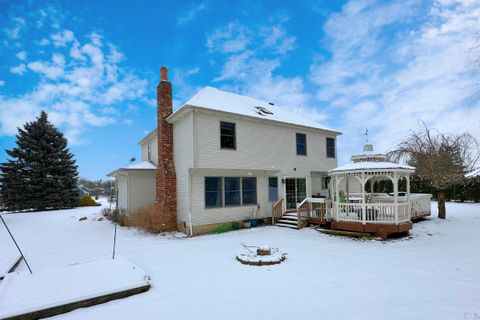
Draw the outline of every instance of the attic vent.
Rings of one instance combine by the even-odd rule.
[[[255,106],[256,111],[258,114],[263,116],[268,115],[273,115],[273,112],[272,112],[266,108],[265,107]]]

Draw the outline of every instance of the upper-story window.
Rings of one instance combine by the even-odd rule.
[[[327,158],[335,158],[335,139],[333,138],[328,138],[327,136],[326,141],[326,152]]]
[[[307,141],[306,134],[300,133],[296,133],[296,145],[297,155],[302,155],[306,156],[307,154]]]
[[[151,143],[148,143],[147,148],[147,155],[148,161],[151,161],[152,160]]]
[[[221,148],[224,149],[236,149],[236,132],[235,123],[225,122],[221,121],[223,122],[220,122],[220,136]]]

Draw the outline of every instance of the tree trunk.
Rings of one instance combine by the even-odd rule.
[[[445,191],[439,191],[438,194],[438,218],[443,219],[447,218],[446,217],[445,197]]]

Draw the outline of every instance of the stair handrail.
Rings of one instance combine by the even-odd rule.
[[[272,207],[272,224],[274,224],[282,217],[283,213],[283,198],[281,198],[275,202]]]
[[[313,209],[313,205],[311,204],[318,203],[325,203],[325,207],[326,205],[326,199],[324,198],[305,198],[302,202],[298,203],[297,204],[297,215],[298,227],[299,229],[306,225],[306,221],[311,217]],[[306,217],[302,215],[302,212],[307,212],[307,216]],[[326,216],[326,212],[323,214]],[[325,210],[326,211],[326,207]]]

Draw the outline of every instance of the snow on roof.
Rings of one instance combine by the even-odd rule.
[[[290,111],[286,108],[277,106],[275,104],[262,101],[249,97],[220,90],[219,89],[207,86],[203,88],[194,96],[181,108],[174,113],[171,117],[178,113],[187,106],[196,107],[220,111],[262,119],[292,124],[307,127],[340,133],[340,132],[320,124],[312,120],[310,115],[306,114],[301,114]]]
[[[415,170],[415,168],[407,165],[390,162],[357,162],[353,163],[349,163],[345,165],[336,168],[329,171],[333,173],[338,172],[350,171],[365,170],[373,170],[380,169],[378,170],[388,169],[392,169]]]
[[[109,177],[114,177],[120,172],[124,170],[153,170],[157,169],[157,166],[151,162],[147,161],[143,161],[137,164],[132,164],[127,167],[119,168],[108,174],[106,175]]]
[[[137,164],[134,164],[130,165],[127,167],[121,169],[128,169],[126,170],[135,169],[157,169],[157,166],[151,162],[147,161],[143,161]]]

